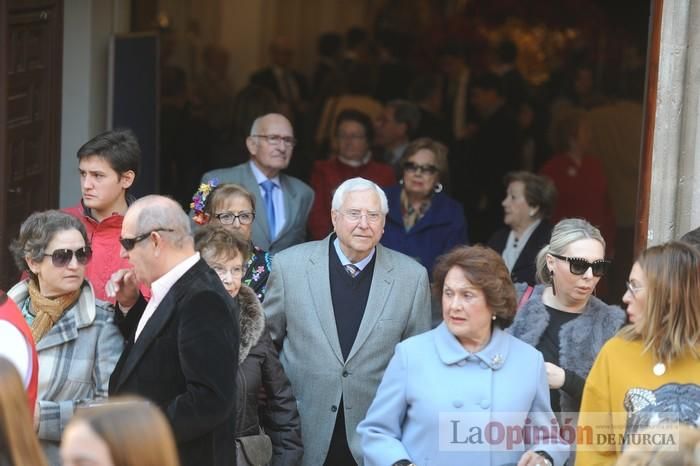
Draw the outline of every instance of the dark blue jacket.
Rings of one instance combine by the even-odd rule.
[[[397,185],[384,189],[387,196],[389,211],[387,216],[384,234],[381,240],[382,245],[403,253],[416,259],[432,274],[432,270],[435,260],[438,256],[447,252],[455,246],[468,243],[467,226],[462,205],[443,193],[434,194],[431,205],[423,217],[407,232],[404,227],[401,210],[400,197],[402,186]]]

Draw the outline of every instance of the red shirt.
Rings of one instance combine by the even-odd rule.
[[[120,257],[121,246],[119,240],[124,215],[115,214],[102,220],[98,221],[90,215],[89,209],[84,208],[82,202],[77,205],[63,210],[65,212],[79,219],[85,226],[93,253],[91,261],[87,264],[85,276],[93,286],[97,298],[104,301],[114,303],[113,299],[108,298],[105,291],[105,285],[113,273],[124,268],[132,268],[128,260]],[[150,291],[146,286],[141,286],[141,291],[146,299],[150,299]]]
[[[611,252],[614,245],[616,228],[614,214],[610,200],[608,183],[601,163],[597,158],[590,156],[584,156],[579,166],[573,158],[563,154],[553,156],[542,168],[540,173],[550,178],[554,183],[557,190],[557,202],[552,218],[552,224],[564,218],[582,218],[599,228],[608,246],[607,251]]]
[[[339,185],[346,180],[356,177],[361,177],[373,181],[381,187],[387,187],[395,183],[395,177],[392,167],[387,164],[370,160],[367,164],[357,167],[352,167],[341,162],[336,158],[329,160],[315,161],[310,179],[310,184],[315,193],[314,202],[310,212],[308,225],[312,239],[322,239],[332,231],[332,224],[330,214],[331,210],[332,196]]]

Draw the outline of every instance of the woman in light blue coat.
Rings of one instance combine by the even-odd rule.
[[[540,352],[501,330],[512,322],[516,307],[515,293],[508,271],[499,255],[487,247],[458,247],[439,259],[434,270],[434,289],[441,294],[444,322],[432,331],[411,338],[398,345],[366,417],[358,426],[366,466],[409,465],[452,465],[459,464],[540,466],[562,465],[567,458],[569,447],[560,439],[558,424],[551,410],[544,362]]]

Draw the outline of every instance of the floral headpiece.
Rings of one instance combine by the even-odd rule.
[[[196,224],[203,225],[208,223],[209,217],[204,211],[206,206],[206,202],[208,197],[214,188],[219,184],[217,179],[215,178],[206,183],[200,184],[199,189],[194,193],[190,207],[190,208],[194,210],[194,214],[193,219]]]

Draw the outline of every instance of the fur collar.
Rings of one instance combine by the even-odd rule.
[[[582,314],[577,318],[563,325],[560,332],[559,357],[560,366],[573,372],[585,379],[589,372],[598,353],[606,341],[616,334],[619,329],[625,322],[626,314],[620,307],[606,304],[595,296],[591,296]],[[518,311],[513,323],[507,330],[511,334],[534,347],[538,344],[549,322],[549,315],[542,300],[545,285],[537,285],[529,299]],[[561,402],[563,411],[571,411],[570,406],[566,406],[568,397],[563,391]],[[516,290],[519,297],[523,294],[526,288],[526,284],[516,284]]]
[[[242,284],[237,297],[240,308],[240,336],[239,359],[239,364],[245,360],[249,353],[252,347],[256,345],[265,330],[265,318],[261,304],[252,289]]]

